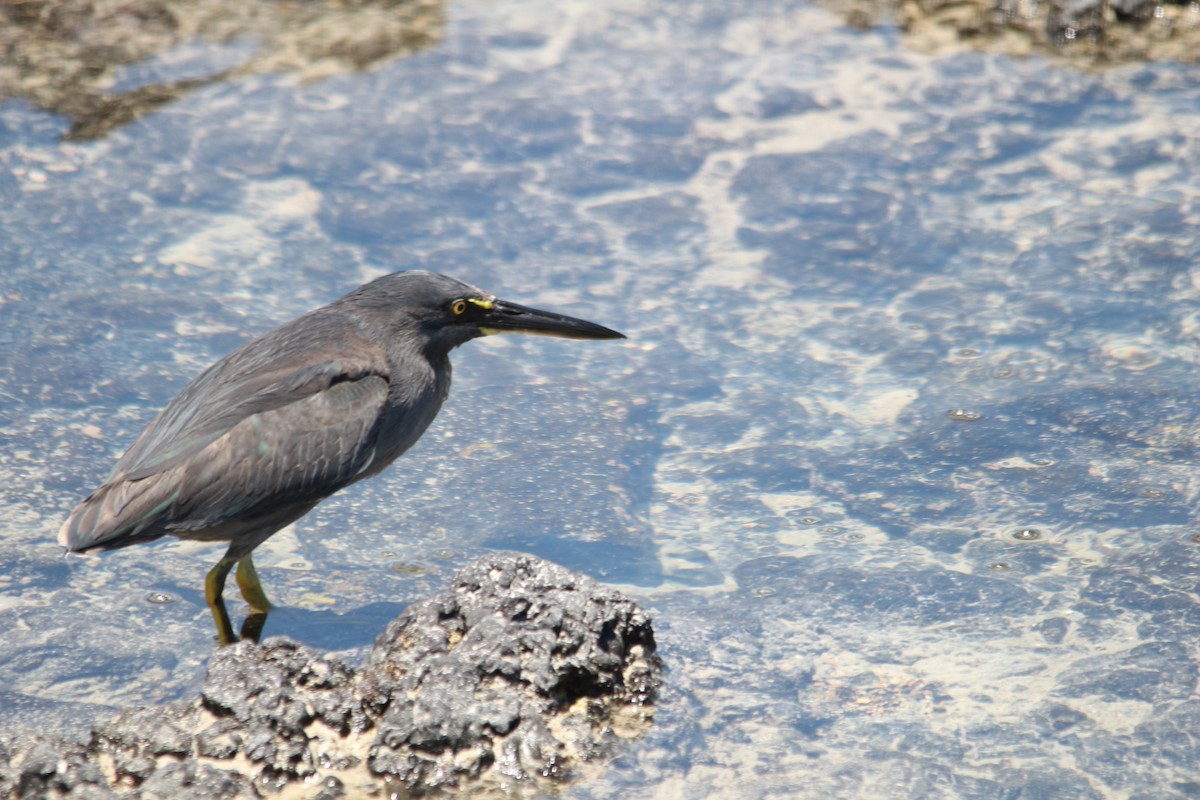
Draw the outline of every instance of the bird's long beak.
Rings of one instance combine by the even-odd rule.
[[[516,333],[535,334],[577,339],[618,339],[625,338],[623,334],[597,324],[580,319],[527,307],[497,299],[487,309],[478,325],[485,335],[500,333]]]

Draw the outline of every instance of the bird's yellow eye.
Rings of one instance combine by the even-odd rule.
[[[465,299],[460,299],[453,302],[450,309],[455,316],[461,316],[467,310],[467,303]]]

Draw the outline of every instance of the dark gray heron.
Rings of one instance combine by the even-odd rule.
[[[594,323],[505,301],[450,277],[422,271],[403,271],[384,276],[237,349],[204,371],[152,421],[118,462],[107,480],[72,512],[61,528],[58,541],[73,553],[112,550],[166,536],[229,543],[226,553],[206,575],[206,597],[222,645],[236,640],[223,599],[225,579],[236,564],[236,580],[251,612],[241,630],[243,638],[258,638],[270,607],[252,562],[252,551],[278,530],[295,521],[338,490],[381,471],[416,442],[433,420],[448,395],[451,379],[450,350],[478,336],[510,332],[582,339],[620,339],[624,335]]]

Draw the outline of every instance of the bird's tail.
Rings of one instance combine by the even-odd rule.
[[[167,532],[158,524],[180,495],[179,489],[153,476],[144,479],[131,481],[117,480],[102,486],[80,504],[63,523],[58,535],[58,542],[70,552],[100,551],[119,548],[141,541],[157,538]]]

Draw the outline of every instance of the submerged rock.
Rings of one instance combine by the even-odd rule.
[[[159,798],[259,797],[298,784],[308,797],[411,796],[467,791],[474,797],[490,789],[507,795],[544,792],[547,783],[572,779],[584,764],[602,759],[648,729],[661,670],[649,617],[634,602],[582,575],[533,557],[503,552],[477,560],[460,572],[447,592],[409,608],[387,627],[360,670],[285,638],[239,643],[214,654],[200,697],[192,701],[128,710],[93,728],[86,744],[23,734],[0,735],[0,797]]]
[[[32,0],[0,3],[0,99],[19,98],[73,121],[67,138],[97,139],[200,89],[256,73],[294,73],[311,79],[367,69],[427,47],[439,41],[444,23],[441,0],[366,0],[350,3],[277,3],[254,0],[130,0],[119,2],[85,0]],[[158,63],[146,75],[160,74],[181,46],[197,39],[226,44],[223,59],[189,62],[189,72],[200,74],[114,91],[112,86],[130,82],[122,70]],[[256,43],[257,47],[233,47],[234,43]]]
[[[899,26],[907,46],[919,52],[943,54],[970,50],[1019,56],[1050,55],[1061,63],[1089,68],[1146,61],[1176,61],[1193,64],[1200,56],[1200,12],[1191,0],[965,0],[821,0],[821,4],[845,18],[848,24],[862,29],[891,24]]]

